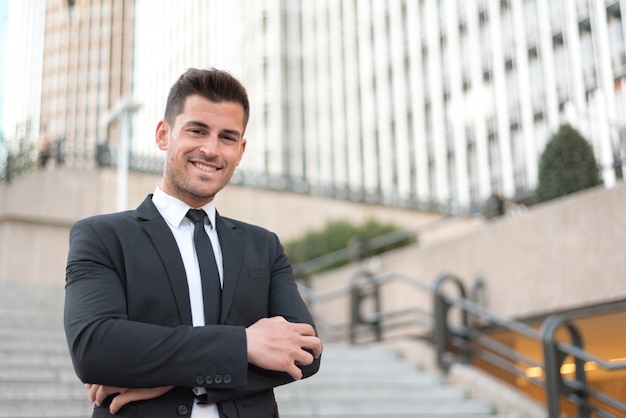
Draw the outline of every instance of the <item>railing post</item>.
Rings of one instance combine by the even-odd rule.
[[[590,413],[590,409],[586,387],[585,360],[576,357],[574,359],[576,381],[581,385],[582,389],[574,391],[570,391],[563,382],[561,372],[561,367],[566,357],[566,355],[558,350],[556,338],[556,332],[565,324],[571,338],[571,344],[578,348],[583,349],[583,344],[582,337],[578,329],[565,318],[555,315],[547,318],[544,322],[541,329],[544,357],[546,380],[546,397],[547,399],[549,418],[558,418],[560,414],[560,396],[570,393],[574,393],[577,397],[578,415],[581,418],[588,417]]]
[[[350,281],[350,308],[351,312],[350,331],[350,343],[354,345],[357,341],[357,329],[359,325],[365,325],[371,328],[375,334],[376,341],[382,341],[381,316],[380,285],[369,272],[362,271],[354,274]],[[362,311],[362,303],[369,298],[373,299],[375,312],[372,318],[365,318]]]
[[[445,355],[448,343],[452,337],[453,333],[448,324],[448,313],[452,305],[447,300],[442,291],[443,285],[447,282],[451,282],[455,284],[462,298],[466,297],[465,289],[461,281],[455,276],[445,274],[438,277],[434,284],[433,289],[434,329],[434,337],[437,354],[437,363],[440,369],[447,371],[451,363],[445,360]],[[469,363],[471,356],[470,350],[466,346],[463,353],[464,361]],[[462,322],[465,327],[468,327],[467,311],[462,310]],[[467,336],[461,336],[463,339]]]

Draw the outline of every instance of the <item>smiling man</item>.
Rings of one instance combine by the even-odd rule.
[[[72,227],[66,275],[65,329],[76,373],[89,389],[89,398],[95,402],[93,417],[119,416],[128,417],[220,417],[259,418],[279,416],[272,388],[317,373],[322,348],[310,314],[297,291],[291,267],[276,235],[263,228],[220,216],[212,199],[230,180],[246,149],[244,135],[249,116],[249,103],[244,86],[224,71],[190,69],[177,80],[168,96],[164,118],[156,126],[156,144],[166,154],[162,182],[136,210],[92,217],[79,221]]]

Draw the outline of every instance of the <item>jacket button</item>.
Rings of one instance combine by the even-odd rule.
[[[178,406],[178,413],[181,417],[182,416],[188,415],[189,411],[189,409],[187,406],[187,405],[182,404]]]
[[[217,374],[216,376],[215,374],[214,381],[217,385],[218,384],[222,383],[223,379],[221,375],[219,374]]]
[[[226,384],[230,384],[232,381],[232,376],[228,374],[225,374],[223,378],[223,382]]]
[[[196,379],[196,383],[200,386],[204,384],[205,380],[203,376],[198,376]]]

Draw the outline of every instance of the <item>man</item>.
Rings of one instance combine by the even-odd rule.
[[[223,71],[190,69],[180,77],[170,90],[163,119],[156,126],[156,143],[166,156],[161,184],[136,210],[92,217],[78,222],[72,227],[66,277],[65,329],[76,373],[90,390],[90,399],[96,402],[93,417],[119,416],[128,417],[223,417],[258,418],[278,416],[272,388],[317,373],[322,345],[315,332],[312,318],[297,291],[290,266],[277,237],[265,229],[222,217],[215,210],[213,198],[229,181],[245,150],[244,134],[249,115],[249,105],[245,90],[237,80]],[[200,251],[195,234],[200,230],[199,236],[208,233],[216,262],[213,277],[218,290],[208,291],[209,280],[203,268],[212,251]],[[208,216],[192,221],[188,209],[203,209]],[[209,312],[215,307],[216,320]]]
[[[52,154],[52,142],[47,132],[47,127],[43,123],[37,145],[39,168],[46,168],[48,161]]]

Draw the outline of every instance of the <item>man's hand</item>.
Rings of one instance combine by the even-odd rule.
[[[302,378],[302,372],[296,365],[309,365],[322,354],[322,342],[315,334],[313,327],[308,324],[287,322],[283,317],[277,317],[261,319],[246,329],[248,359],[249,363],[268,370],[288,372],[296,381]],[[309,349],[313,354],[304,350]]]
[[[110,406],[110,410],[111,414],[115,414],[125,405],[134,401],[151,399],[161,396],[170,390],[175,386],[169,386],[163,387],[139,389],[140,388],[121,388],[92,384],[85,384],[86,388],[89,389],[89,401],[94,402],[95,401],[97,405],[101,405],[105,398],[113,394],[117,394],[113,399]]]

